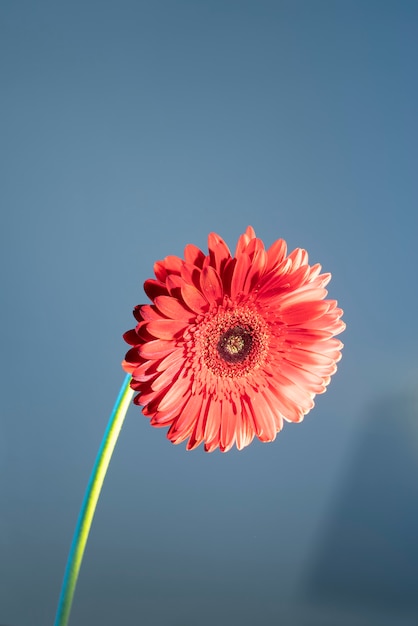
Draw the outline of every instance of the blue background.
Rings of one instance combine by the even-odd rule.
[[[169,444],[163,430],[151,428],[136,406],[130,408],[102,493],[77,588],[71,624],[105,626],[266,625],[415,624],[418,614],[418,510],[417,311],[418,3],[411,0],[143,1],[2,1],[0,7],[1,334],[0,511],[0,622],[12,626],[52,625],[66,559],[84,490],[109,414],[123,378],[120,363],[126,348],[120,335],[133,326],[132,307],[145,300],[141,284],[152,275],[153,262],[169,254],[181,255],[187,242],[206,248],[207,232],[216,231],[234,248],[237,237],[250,223],[267,245],[282,236],[292,248],[302,247],[333,276],[329,292],[345,310],[344,356],[330,387],[301,425],[288,424],[273,444],[254,443],[242,452],[205,454]]]

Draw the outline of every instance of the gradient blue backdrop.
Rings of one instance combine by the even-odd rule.
[[[417,331],[417,221],[418,2],[411,0],[278,0],[36,1],[2,0],[0,5],[1,263],[0,582],[0,622],[12,626],[44,626],[52,623],[73,528],[94,458],[123,375],[119,364],[126,349],[120,335],[133,325],[132,306],[144,301],[142,282],[152,275],[153,261],[169,254],[180,254],[189,241],[205,248],[208,231],[219,232],[233,248],[238,235],[251,223],[268,245],[283,236],[291,248],[302,247],[333,276],[329,292],[345,310],[344,357],[330,387],[302,425],[288,424],[273,444],[256,443],[241,452],[207,454],[170,445],[163,430],[152,429],[138,409],[131,407],[99,503],[78,586],[71,624],[111,626],[274,625],[415,624],[418,550],[415,533],[405,531],[418,526]]]

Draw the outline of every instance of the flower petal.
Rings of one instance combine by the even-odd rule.
[[[220,404],[221,412],[220,435],[220,447],[221,451],[225,452],[231,449],[235,441],[236,434],[237,414],[237,407],[234,403],[224,399]]]
[[[276,437],[276,428],[275,415],[266,401],[264,396],[260,393],[255,406],[254,403],[250,403],[250,407],[252,412],[258,438],[263,442],[273,441]]]
[[[189,378],[178,378],[168,390],[162,398],[158,406],[158,411],[164,411],[170,409],[172,405],[176,404],[181,398],[189,397],[191,392],[191,388]]]
[[[214,233],[210,233],[208,237],[208,247],[211,267],[212,265],[220,275],[225,267],[227,261],[231,258],[231,254],[229,249],[224,240],[218,235]]]
[[[310,320],[314,320],[323,316],[328,311],[329,307],[328,301],[318,301],[316,302],[311,302],[292,305],[280,312],[282,318],[289,326],[298,325]]]
[[[176,362],[162,372],[156,377],[154,373],[154,379],[151,386],[154,391],[160,391],[170,386],[175,382],[181,371],[184,362]]]
[[[192,244],[188,244],[185,248],[184,253],[185,258],[185,262],[189,264],[194,265],[197,267],[202,268],[205,257],[205,254],[196,246]]]
[[[235,265],[231,282],[231,297],[234,301],[244,290],[244,286],[247,275],[249,270],[251,266],[251,262],[250,258],[247,254],[243,254],[238,257]]]
[[[173,352],[173,349],[176,348],[176,341],[163,341],[159,339],[149,341],[139,346],[139,353],[142,358],[149,359],[159,359],[163,358]]]
[[[273,243],[267,251],[268,260],[266,268],[266,273],[274,270],[282,263],[286,256],[287,248],[286,242],[282,239],[278,239]]]
[[[171,340],[175,338],[173,337],[179,336],[184,333],[184,332],[188,323],[183,320],[160,319],[151,321],[147,324],[147,328],[148,332],[158,339],[167,340]]]
[[[201,412],[203,400],[200,395],[191,394],[181,413],[173,424],[169,432],[169,438],[174,443],[179,443],[183,441],[192,434],[194,428],[200,412]]]
[[[239,237],[236,248],[234,256],[237,258],[245,252],[247,246],[251,240],[256,237],[254,229],[250,226],[246,228],[246,232]]]
[[[223,290],[222,283],[218,274],[216,270],[212,266],[204,267],[201,273],[200,283],[202,292],[208,302],[212,304],[221,303],[223,298]]]
[[[155,299],[155,304],[159,311],[165,316],[174,320],[183,320],[187,322],[191,322],[194,319],[195,315],[185,308],[176,298],[170,296],[166,296],[157,296]]]
[[[167,289],[166,285],[162,282],[157,280],[151,279],[147,279],[144,283],[144,290],[146,294],[150,299],[150,300],[154,300],[156,296],[163,295],[167,295]]]
[[[216,448],[219,441],[219,436],[221,421],[221,409],[220,402],[214,398],[208,403],[207,412],[207,417],[205,429],[205,439],[207,443],[216,441]]]
[[[187,307],[196,313],[199,314],[207,310],[208,306],[208,301],[197,288],[192,285],[186,284],[182,284],[181,291],[182,297]]]

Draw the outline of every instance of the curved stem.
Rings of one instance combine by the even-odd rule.
[[[54,626],[67,626],[74,594],[81,565],[93,518],[104,480],[125,416],[134,392],[129,385],[131,377],[128,373],[123,383],[111,414],[90,478],[84,498],[75,530],[68,558],[60,595]]]

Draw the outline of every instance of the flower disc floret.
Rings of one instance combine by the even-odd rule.
[[[221,309],[202,322],[196,334],[196,352],[199,356],[200,363],[203,369],[208,369],[214,376],[235,378],[249,375],[252,371],[263,366],[268,353],[269,339],[269,329],[262,317],[253,309],[247,306],[240,306],[235,309]]]

